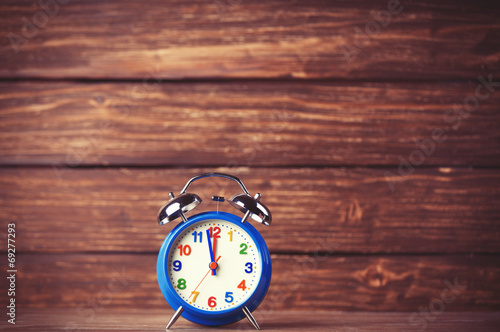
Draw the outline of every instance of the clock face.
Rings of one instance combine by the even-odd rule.
[[[217,312],[231,309],[237,307],[249,299],[258,286],[263,270],[263,264],[256,244],[250,235],[241,227],[234,223],[218,219],[210,219],[194,223],[179,234],[174,240],[167,257],[166,267],[169,281],[175,291],[186,304],[200,310]]]

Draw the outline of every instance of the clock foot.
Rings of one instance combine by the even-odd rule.
[[[175,323],[182,313],[184,309],[183,308],[181,305],[174,314],[168,323],[166,327],[166,329],[168,329]]]
[[[247,307],[245,305],[242,310],[246,316],[247,318],[254,327],[258,330],[260,330],[260,328],[257,322]]]

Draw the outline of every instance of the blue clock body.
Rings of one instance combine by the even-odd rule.
[[[271,281],[272,269],[270,254],[267,246],[261,234],[248,222],[242,223],[241,217],[225,212],[210,211],[201,213],[190,217],[186,222],[179,223],[168,235],[164,241],[159,252],[157,263],[157,277],[159,285],[163,295],[171,307],[176,311],[181,305],[184,310],[181,316],[195,323],[210,326],[216,326],[234,323],[245,317],[242,307],[247,307],[250,312],[254,311],[265,297]],[[194,224],[207,220],[222,220],[236,225],[242,228],[252,238],[256,245],[262,262],[262,273],[258,285],[254,290],[251,296],[245,301],[232,308],[220,311],[207,311],[196,308],[187,303],[178,295],[168,277],[168,254],[177,237],[185,230]]]

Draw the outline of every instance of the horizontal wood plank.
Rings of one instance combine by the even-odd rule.
[[[336,331],[342,332],[347,331],[420,331],[424,329],[428,331],[461,331],[468,332],[474,330],[486,332],[496,332],[500,323],[500,312],[442,312],[432,320],[409,321],[409,313],[367,312],[342,312],[292,311],[274,311],[259,321],[261,328],[266,331],[275,332],[286,330],[291,331],[323,331],[327,332]],[[121,309],[107,308],[102,312],[97,313],[94,319],[80,315],[73,309],[37,309],[30,308],[22,310],[16,324],[11,326],[0,325],[0,330],[42,331],[66,330],[105,331],[164,331],[166,323],[173,311],[166,309],[141,309],[131,308]],[[207,331],[206,327],[194,324],[182,318],[172,327],[176,330]],[[251,330],[250,322],[243,320],[231,325],[217,327],[217,330],[234,331]],[[257,309],[254,313],[259,314],[261,310]]]
[[[387,171],[397,173],[396,169],[368,169],[364,168],[330,169],[299,168],[295,169],[268,168],[172,169],[102,169],[0,168],[0,221],[4,228],[8,222],[17,222],[18,250],[25,252],[157,252],[165,237],[177,221],[158,227],[156,220],[158,210],[168,199],[168,192],[172,191],[178,194],[188,180],[195,175],[209,171],[220,171],[236,175],[243,180],[251,194],[262,193],[262,202],[268,206],[274,216],[272,226],[255,225],[264,237],[273,253],[296,252],[308,253],[323,252],[368,253],[499,253],[500,187],[500,173],[495,170],[449,169],[417,169],[414,174],[404,177],[395,177],[394,193],[385,178]],[[242,191],[237,184],[228,180],[215,178],[195,182],[188,191],[199,194],[204,201],[192,214],[217,208],[211,195],[230,197]],[[222,203],[219,210],[240,214],[228,204]]]
[[[58,7],[45,10],[30,0],[1,1],[0,10],[4,18],[0,21],[0,30],[9,35],[13,42],[6,37],[0,38],[0,76],[4,78],[34,77],[49,78],[142,78],[151,76],[166,79],[203,78],[324,78],[347,79],[450,79],[461,78],[474,79],[482,72],[499,74],[500,9],[497,3],[489,1],[404,1],[389,9],[390,2],[386,0],[329,1],[325,0],[291,2],[284,0],[262,1],[198,1],[160,0],[149,1],[147,5],[137,0],[92,1],[74,0]]]
[[[429,308],[434,300],[441,300],[444,288],[444,311],[487,311],[500,309],[500,266],[498,257],[492,255],[480,256],[386,256],[372,255],[332,256],[324,255],[320,257],[272,255],[273,275],[269,292],[259,308],[264,312],[287,310],[316,310],[320,311],[341,310],[396,311],[419,312],[420,308]],[[95,307],[118,308],[169,308],[159,289],[156,276],[156,255],[127,255],[22,254],[18,256],[18,274],[16,299],[22,308],[32,307],[43,308],[78,308],[81,315],[90,316]],[[7,296],[6,292],[1,294],[2,301]],[[453,294],[448,287],[455,287]],[[437,304],[433,311],[439,309]]]
[[[428,331],[461,331],[468,332],[474,330],[486,332],[496,332],[500,323],[500,312],[442,312],[431,320],[425,320],[409,321],[409,313],[367,312],[342,312],[288,311],[275,311],[258,321],[263,330],[272,332],[277,331],[323,331],[327,332],[336,331],[342,332],[347,331],[420,331],[424,329]],[[166,323],[173,311],[166,309],[141,309],[131,308],[121,309],[107,308],[102,312],[97,313],[94,319],[78,314],[74,309],[37,309],[30,308],[22,310],[16,324],[11,326],[0,325],[0,330],[42,331],[66,330],[105,331],[164,331]],[[180,317],[172,328],[176,330],[207,331],[206,327],[194,324]],[[251,330],[250,322],[243,320],[237,323],[226,326],[217,327],[217,330],[234,331]],[[254,314],[258,315],[262,311],[257,309]]]
[[[422,83],[418,84],[379,84],[373,83],[333,84],[320,83],[306,84],[251,82],[244,83],[144,85],[140,84],[14,83],[0,83],[0,165],[56,165],[73,167],[85,165],[226,166],[253,166],[404,165],[431,165],[500,166],[500,111],[500,92],[494,92],[471,113],[461,108],[462,115],[448,111],[474,94],[478,82],[463,84]]]

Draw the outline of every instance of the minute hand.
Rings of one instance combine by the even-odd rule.
[[[216,261],[215,260],[213,249],[212,246],[210,239],[210,230],[208,229],[206,230],[207,236],[207,240],[209,248],[210,257],[211,259],[211,263]],[[211,269],[212,271],[212,275],[216,275],[216,269]]]

